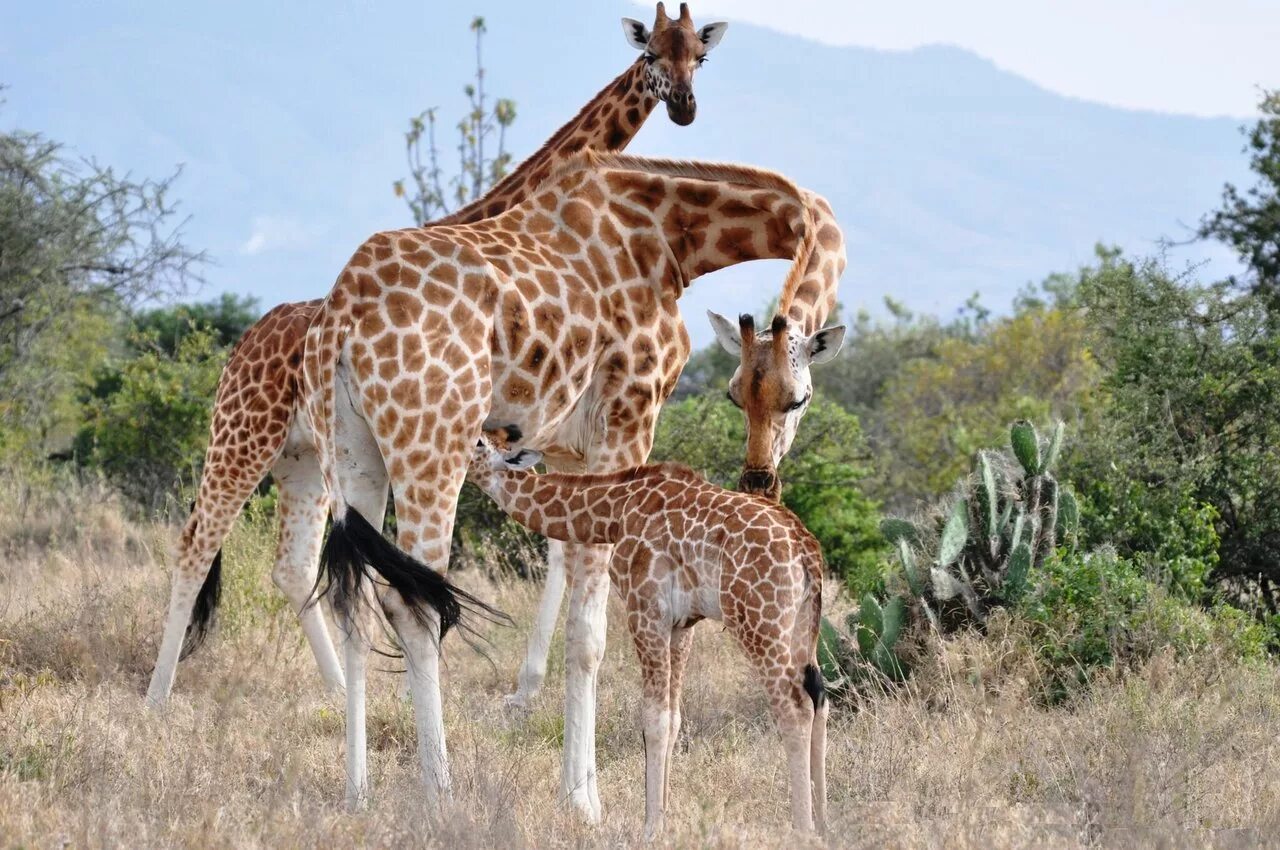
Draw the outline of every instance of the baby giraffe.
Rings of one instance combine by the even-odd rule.
[[[721,621],[746,652],[763,684],[790,763],[792,826],[802,830],[823,829],[825,816],[825,740],[828,709],[817,659],[823,565],[820,545],[791,511],[762,497],[718,488],[686,467],[664,462],[617,473],[592,475],[536,474],[529,470],[542,456],[531,449],[504,450],[486,435],[476,447],[468,478],[493,498],[507,514],[535,532],[566,542],[615,545],[610,577],[626,605],[627,621],[642,667],[646,806],[645,839],[652,839],[660,833],[669,794],[669,763],[681,722],[679,693],[692,639],[691,625],[704,618]]]

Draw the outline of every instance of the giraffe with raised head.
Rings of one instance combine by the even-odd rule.
[[[379,573],[381,600],[405,650],[425,778],[431,791],[447,790],[448,770],[440,708],[436,622],[454,617],[449,584],[433,576],[446,570],[454,512],[474,443],[483,429],[506,427],[559,471],[608,471],[637,466],[648,457],[659,408],[673,388],[690,350],[677,299],[702,274],[752,259],[791,258],[783,304],[804,296],[812,301],[818,326],[835,303],[835,285],[845,265],[843,239],[826,203],[777,174],[748,167],[653,160],[587,151],[549,177],[530,199],[499,216],[468,224],[377,233],[356,250],[308,331],[304,364],[305,396],[333,523],[322,561],[340,621],[348,624],[367,569]],[[566,721],[562,792],[573,807],[593,821],[600,813],[594,766],[595,679],[602,654],[610,547],[565,543],[572,590],[566,637]],[[367,645],[358,630],[343,626],[346,665],[349,799],[356,804],[365,794],[363,675]],[[356,474],[389,478],[395,501],[399,550],[384,540],[371,523],[380,518],[348,500],[346,481]],[[809,352],[831,350],[842,329],[825,328],[795,341],[804,380],[808,380]],[[804,405],[785,414],[799,418]]]
[[[201,644],[218,602],[221,546],[249,496],[270,472],[278,486],[279,537],[272,578],[294,606],[326,686],[338,692],[346,681],[320,609],[306,605],[314,585],[325,520],[322,479],[312,449],[309,422],[300,402],[301,368],[305,332],[322,303],[318,300],[278,305],[251,327],[234,347],[221,375],[211,423],[209,443],[195,505],[181,536],[166,623],[147,696],[150,705],[161,706],[169,697],[178,661]],[[692,122],[697,108],[692,86],[694,72],[727,30],[723,21],[695,28],[687,4],[681,4],[679,20],[670,20],[660,2],[652,31],[633,19],[623,19],[624,36],[644,54],[594,97],[541,147],[483,196],[434,224],[461,224],[496,215],[524,201],[549,173],[582,149],[622,150],[661,101],[666,103],[671,120],[684,126]],[[527,687],[541,682],[547,648],[564,589],[563,554],[559,544],[552,548],[544,603],[521,681]],[[352,475],[352,501],[374,516],[385,503],[385,489],[379,490],[382,476],[365,477]]]
[[[800,830],[825,829],[825,743],[828,710],[817,655],[818,630],[822,614],[823,559],[819,543],[792,512],[765,497],[719,488],[681,464],[665,463],[600,475],[535,474],[528,469],[542,459],[539,451],[499,449],[487,436],[475,448],[468,476],[510,516],[532,530],[554,539],[615,547],[609,575],[625,606],[627,623],[641,666],[645,762],[645,840],[657,838],[670,800],[670,767],[681,722],[680,695],[692,640],[692,626],[704,618],[720,622],[742,647],[766,692],[789,761],[792,825]]]

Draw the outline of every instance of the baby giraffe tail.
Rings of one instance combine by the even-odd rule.
[[[830,708],[817,655],[818,637],[822,614],[821,591],[821,577],[820,573],[815,585],[811,587],[807,604],[809,609],[807,643],[810,661],[804,666],[802,684],[805,691],[813,702],[814,714],[810,740],[810,775],[812,790],[814,825],[819,834],[825,832],[825,818],[827,797],[826,788],[826,743],[827,723]]]

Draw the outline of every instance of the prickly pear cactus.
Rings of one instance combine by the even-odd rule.
[[[1061,452],[1065,429],[1059,422],[1046,440],[1029,421],[1019,420],[1010,427],[1008,451],[980,451],[975,458],[973,474],[959,484],[940,522],[930,530],[900,519],[886,520],[881,529],[895,546],[910,597],[910,610],[945,632],[972,625],[983,625],[991,608],[1016,603],[1030,587],[1035,571],[1059,545],[1074,545],[1079,525],[1079,506],[1072,492],[1058,483],[1052,472]]]

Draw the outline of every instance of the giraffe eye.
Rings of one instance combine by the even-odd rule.
[[[651,52],[646,52],[643,56],[644,60],[649,64],[653,64],[657,60],[657,56]]]
[[[707,56],[703,55],[698,57],[696,61],[697,61],[697,66],[700,67],[704,65],[708,60]]]
[[[726,398],[736,407],[741,408],[741,404],[733,397],[732,391],[728,391],[730,392],[726,392]]]
[[[811,395],[807,393],[803,398],[792,402],[785,408],[785,412],[793,412],[802,408],[807,404],[810,399]]]

